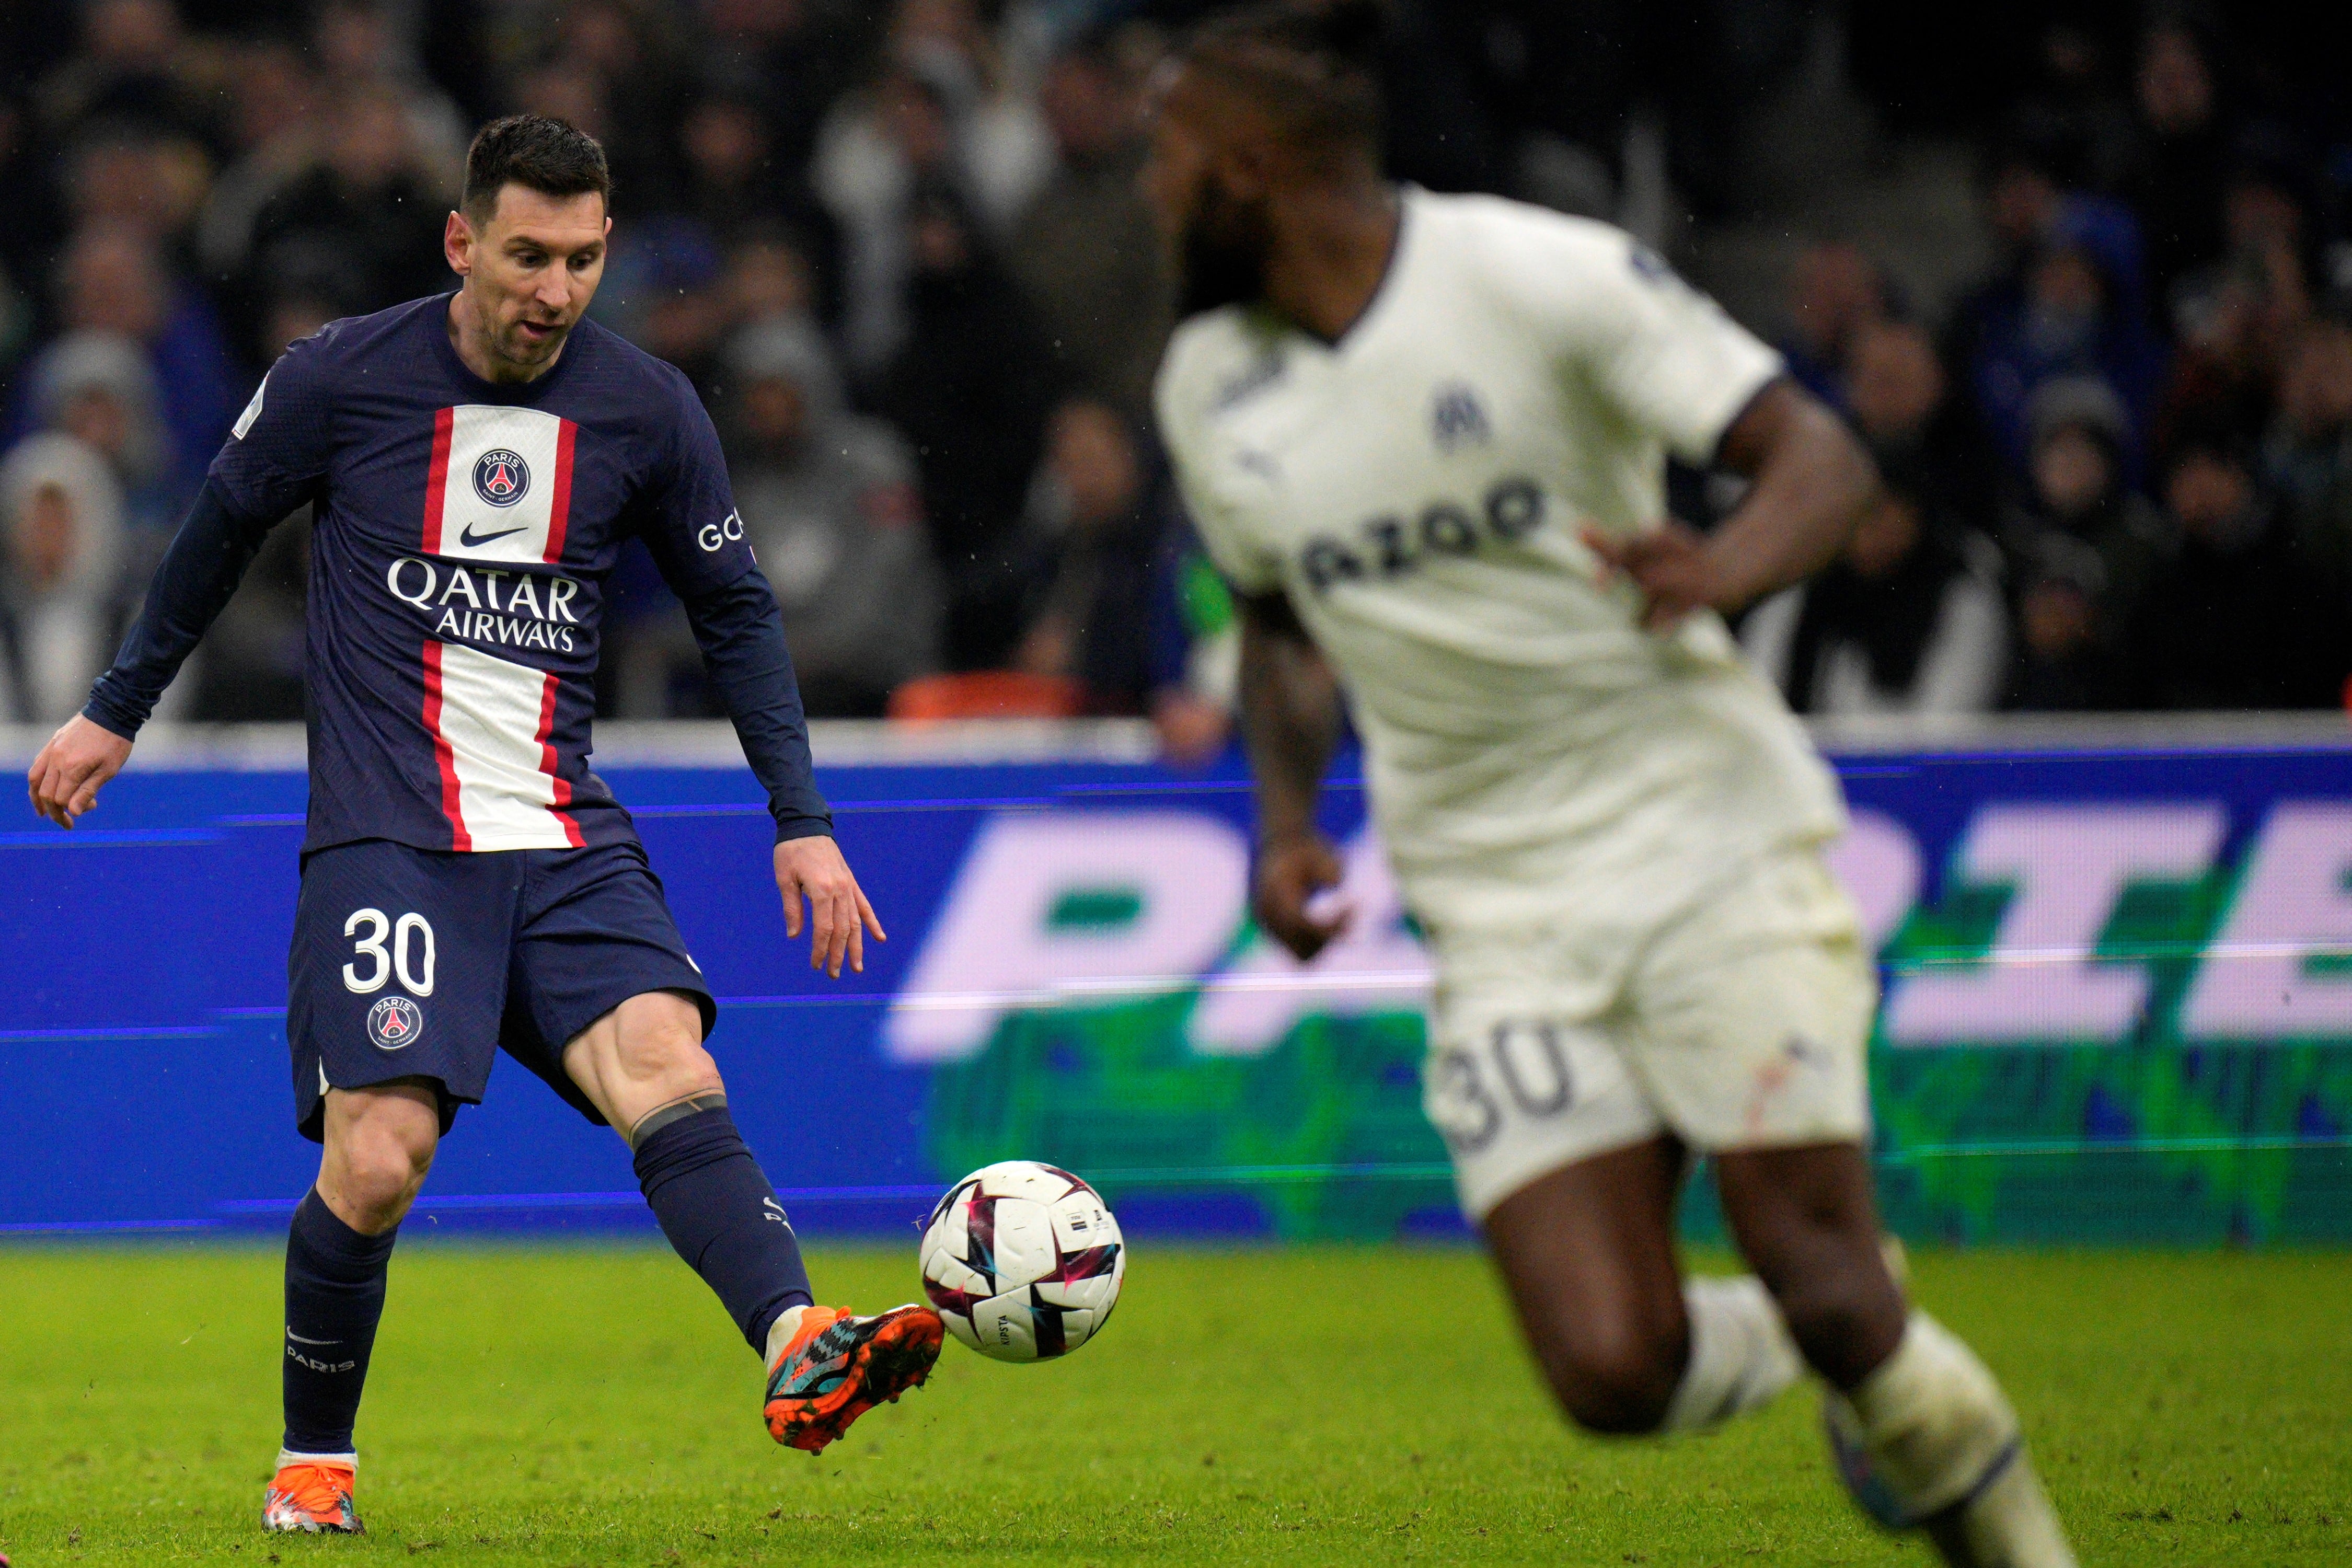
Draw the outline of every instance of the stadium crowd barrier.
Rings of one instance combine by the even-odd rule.
[[[1280,1237],[1460,1236],[1443,1146],[1418,1105],[1427,964],[1370,837],[1352,762],[1337,771],[1328,824],[1349,849],[1350,934],[1304,969],[1272,951],[1246,920],[1248,783],[1237,760],[1192,774],[1159,765],[1139,724],[819,725],[815,747],[843,844],[892,934],[860,975],[825,982],[783,938],[761,798],[724,724],[600,725],[597,765],[629,805],[722,1012],[714,1041],[735,1110],[803,1231],[907,1236],[953,1176],[1000,1156],[1039,1157],[1088,1174],[1134,1229]],[[2341,718],[1852,724],[1822,731],[1854,811],[1835,858],[1880,956],[1886,988],[1872,1061],[1883,1196],[1897,1231],[1948,1241],[2194,1243],[2352,1241],[2352,734]],[[283,980],[305,794],[299,728],[155,731],[85,826],[68,835],[24,815],[0,839],[0,1236],[274,1230],[309,1183],[316,1154],[291,1127]],[[621,1147],[507,1062],[446,1144],[410,1231],[649,1228]],[[0,731],[0,752],[22,764],[40,737]],[[1687,1213],[1696,1235],[1718,1225],[1700,1185]]]

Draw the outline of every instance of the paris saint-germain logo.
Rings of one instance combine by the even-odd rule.
[[[370,1038],[381,1050],[396,1050],[413,1044],[421,1037],[424,1022],[421,1008],[406,996],[392,995],[379,999],[369,1011],[367,1024]]]
[[[526,495],[530,482],[530,469],[520,455],[509,449],[497,448],[486,452],[478,459],[473,471],[473,486],[480,499],[493,507],[503,508],[513,506]]]

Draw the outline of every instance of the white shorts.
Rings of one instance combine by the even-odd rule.
[[[1475,1222],[1534,1179],[1586,1158],[1671,1132],[1699,1152],[1865,1140],[1870,1130],[1865,1050],[1877,1001],[1876,971],[1863,949],[1853,909],[1816,850],[1783,851],[1756,862],[1643,943],[1613,985],[1597,989],[1580,969],[1572,921],[1496,931],[1433,931],[1439,976],[1424,1080],[1424,1108],[1451,1149],[1462,1206]]]

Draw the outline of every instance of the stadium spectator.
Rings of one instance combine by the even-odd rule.
[[[2021,290],[2012,299],[1991,301],[1978,323],[1970,378],[1988,432],[2013,476],[2023,476],[2032,436],[2026,410],[2036,388],[2053,376],[2097,376],[2115,389],[2131,416],[2131,440],[2125,452],[2135,471],[2161,387],[2165,351],[2142,315],[2121,234],[2093,223],[2064,222],[2027,263]]]
[[[320,156],[320,107],[322,96],[317,76],[293,44],[281,39],[241,45],[231,58],[231,89],[235,105],[230,123],[233,149],[230,160],[213,183],[196,229],[196,258],[204,276],[215,279],[244,275],[251,258],[256,221],[279,193],[311,170]],[[248,342],[254,319],[251,308],[237,311],[232,300],[231,311],[243,317]]]
[[[2221,207],[2225,245],[2221,254],[2208,265],[2183,273],[2174,283],[2172,300],[2175,326],[2184,338],[2200,336],[2205,323],[2226,310],[2240,312],[2255,379],[2273,380],[2286,346],[2315,308],[2304,195],[2275,148],[2270,153],[2250,153],[2232,172]]]
[[[2062,533],[2092,549],[2101,560],[2110,605],[2119,613],[2128,609],[2169,549],[2170,539],[2152,507],[2126,483],[2124,463],[2130,430],[2128,413],[2112,389],[2095,377],[2061,377],[2042,384],[2028,406],[2032,440],[2028,489],[2002,520],[2001,542],[2016,560],[2031,556],[2045,535]]]
[[[157,404],[170,439],[169,474],[176,495],[193,497],[245,397],[245,383],[212,304],[199,290],[173,284],[149,237],[116,226],[85,229],[71,241],[60,269],[61,319],[67,329],[113,334],[137,342],[147,356],[157,387]],[[21,394],[11,427],[21,432],[31,425]]]
[[[756,83],[771,114],[774,155],[779,165],[794,171],[810,168],[824,117],[848,85],[859,49],[858,17],[844,10],[811,5],[807,0],[704,0],[701,9],[709,68],[718,79]]]
[[[143,125],[112,121],[89,123],[69,153],[63,178],[76,227],[115,227],[147,237],[176,263],[186,254],[194,221],[209,193],[212,160],[205,148],[184,133],[163,133]]]
[[[2139,134],[2132,166],[2123,182],[2124,193],[2145,224],[2150,279],[2155,300],[2168,311],[2175,282],[2189,270],[2215,260],[2222,252],[2221,193],[2227,164],[2227,145],[2209,47],[2190,22],[2168,16],[2150,27],[2143,37],[2134,85]]]
[[[2130,687],[2125,652],[2109,630],[2107,576],[2096,552],[2069,534],[2053,532],[2037,537],[2013,562],[2018,584],[2015,648],[2000,705],[2019,711],[2096,711],[2127,706]]]
[[[447,92],[426,74],[421,62],[418,31],[425,8],[378,0],[331,0],[320,9],[312,40],[317,62],[331,94],[338,98],[366,86],[388,88],[398,95],[406,122],[405,144],[412,150],[416,168],[438,178],[437,195],[454,205],[472,126]]]
[[[2165,505],[2181,538],[2178,552],[2154,579],[2140,604],[2130,640],[2137,707],[2193,710],[2330,707],[2341,703],[2346,675],[2352,670],[2352,635],[2344,604],[2325,592],[2270,494],[2259,484],[2244,439],[2224,426],[2187,431],[2171,455],[2164,478]]]
[[[49,430],[19,442],[0,466],[0,525],[5,525],[5,555],[0,555],[0,650],[8,654],[10,681],[1,690],[18,722],[56,725],[78,712],[112,651],[114,625],[110,610],[121,571],[121,498],[103,456],[68,434]]]
[[[814,153],[814,187],[843,231],[846,342],[854,371],[866,377],[888,362],[906,334],[905,285],[915,266],[910,240],[920,190],[952,188],[992,244],[1002,242],[1052,169],[1052,140],[1034,101],[1013,89],[971,0],[902,0],[894,16],[883,70],[871,88],[845,97],[827,119]]]
[[[2124,483],[2123,454],[2129,432],[2127,414],[2111,389],[2092,378],[2058,378],[2038,389],[2028,411],[2033,433],[2029,490],[2003,519],[2001,539],[2016,589],[2016,656],[2003,705],[2014,708],[2079,710],[2121,706],[2128,699],[2126,636],[2139,600],[2169,555],[2172,541],[2153,508]]]
[[[810,321],[772,318],[738,332],[725,356],[732,390],[726,435],[730,475],[745,530],[781,605],[806,710],[814,717],[879,717],[897,684],[936,668],[941,608],[934,567],[923,531],[915,463],[902,438],[884,423],[849,412],[830,349]]]
[[[696,217],[658,213],[615,226],[604,283],[592,310],[599,321],[629,337],[642,348],[684,370],[708,399],[717,395],[717,359],[734,311],[725,276],[725,259],[710,229]]]
[[[676,13],[668,7],[622,3],[618,0],[575,0],[556,15],[559,38],[554,54],[570,68],[594,79],[601,88],[608,125],[607,155],[617,191],[635,193],[630,201],[636,211],[665,205],[680,172],[677,153],[682,120],[687,147],[693,145],[693,119],[718,100],[691,95],[682,63]]]
[[[119,493],[115,509],[131,532],[131,570],[150,570],[180,521],[185,498],[173,482],[172,444],[158,414],[156,383],[147,355],[134,341],[107,332],[79,331],[53,342],[33,363],[28,379],[32,413],[38,427],[72,436],[105,461]]]
[[[1136,184],[1142,151],[1132,77],[1106,38],[1089,34],[1055,57],[1045,76],[1040,100],[1059,158],[1055,174],[1020,219],[1009,258],[1039,310],[1065,383],[1087,388],[1134,420],[1148,415],[1152,378],[1172,322],[1172,289],[1158,237]]]
[[[1881,320],[1861,326],[1849,343],[1842,380],[1843,400],[1852,420],[1884,465],[1909,468],[1953,521],[1972,530],[1989,529],[1993,511],[1997,463],[1968,404],[1949,395],[1949,384],[1930,335],[1921,325],[1906,321]]]
[[[356,84],[334,104],[322,131],[320,159],[276,190],[253,216],[244,260],[242,290],[248,300],[264,299],[274,286],[293,278],[333,279],[354,314],[371,311],[444,289],[451,279],[439,249],[446,212],[437,183],[422,174],[403,95],[383,82]]]
[[[827,297],[800,246],[779,226],[751,226],[729,252],[724,286],[730,320],[747,325],[772,319],[795,319],[806,315],[831,320]]]
[[[908,336],[882,378],[878,405],[915,446],[922,477],[923,508],[935,555],[944,574],[948,603],[943,658],[950,669],[992,668],[1006,665],[1018,640],[1033,574],[1019,528],[1054,399],[1055,379],[1048,344],[1024,297],[998,261],[968,210],[950,189],[940,185],[918,194],[911,233],[915,268],[908,290]]]
[[[1989,711],[1999,696],[2007,657],[2005,619],[1993,551],[1980,536],[1958,533],[1933,514],[1931,500],[1913,477],[1895,469],[1841,558],[1812,581],[1773,596],[1748,616],[1740,637],[1750,659],[1778,685],[1797,712],[1843,716],[1887,713],[1954,714]]]
[[[1014,660],[1028,673],[1074,678],[1080,683],[1088,712],[1140,715],[1152,694],[1150,580],[1161,529],[1138,437],[1120,412],[1100,401],[1077,398],[1056,408],[1047,429],[1044,474],[1030,521],[1032,537],[1046,544],[1055,559]]]
[[[37,94],[41,116],[49,135],[59,142],[71,141],[89,121],[113,119],[200,135],[213,127],[208,94],[196,79],[198,63],[172,0],[92,0],[81,7],[79,48],[42,81]]]
[[[1863,329],[1884,319],[1888,310],[1887,286],[1876,265],[1857,247],[1847,241],[1813,243],[1800,253],[1790,277],[1789,323],[1779,345],[1791,374],[1810,391],[1834,408],[1843,406],[1845,390],[1840,373],[1854,338]]]
[[[2314,565],[2338,585],[2352,582],[2352,326],[2331,319],[2306,323],[2287,355],[2279,388],[2277,411],[2265,437],[2263,460],[2265,479],[2278,495],[2290,532]]]

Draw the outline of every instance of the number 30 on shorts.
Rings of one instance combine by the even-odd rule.
[[[1469,1047],[1446,1047],[1433,1055],[1429,1066],[1431,1118],[1457,1154],[1475,1153],[1492,1142],[1504,1124],[1507,1107],[1523,1117],[1548,1118],[1563,1113],[1572,1104],[1574,1086],[1566,1048],[1556,1027],[1549,1022],[1506,1021],[1496,1024],[1485,1040]]]
[[[395,974],[404,991],[416,997],[429,996],[433,992],[436,955],[434,933],[428,921],[415,912],[402,913],[395,921],[380,910],[369,908],[355,910],[345,923],[344,936],[354,938],[354,962],[343,964],[341,973],[346,989],[362,995],[382,989]],[[356,960],[368,959],[372,966],[362,973]]]

